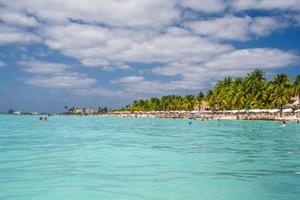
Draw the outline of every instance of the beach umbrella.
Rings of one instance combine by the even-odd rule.
[[[261,112],[268,112],[270,110],[265,109],[261,109]]]
[[[281,111],[278,109],[272,109],[268,111],[271,113],[277,113]]]
[[[250,110],[249,111],[249,112],[256,113],[258,113],[262,111],[258,109],[252,109]]]
[[[231,110],[231,113],[235,113],[234,114],[239,112],[237,111],[239,110]]]
[[[212,113],[212,111],[203,111],[203,113]]]
[[[285,113],[289,113],[294,111],[290,108],[286,108],[288,109],[283,109],[282,112]]]

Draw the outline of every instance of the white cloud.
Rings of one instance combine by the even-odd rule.
[[[273,17],[257,17],[255,18],[254,18],[251,24],[250,29],[251,32],[258,36],[265,36],[271,34],[272,32],[285,27],[288,25],[288,22],[285,22],[284,20]]]
[[[40,38],[36,35],[32,33],[26,31],[22,29],[14,28],[16,27],[5,26],[0,24],[0,45],[6,44],[17,43],[30,43],[39,42],[40,40]]]
[[[1,21],[8,25],[25,26],[31,27],[35,27],[39,25],[38,21],[33,17],[31,16],[26,16],[25,14],[17,12],[9,11],[3,10],[5,9],[0,9],[0,21]]]
[[[218,74],[222,70],[229,75],[231,71],[237,71],[252,70],[256,68],[269,69],[283,67],[297,64],[300,59],[298,55],[294,53],[290,52],[285,52],[278,49],[260,48],[254,49],[247,49],[237,50],[217,56],[210,61],[202,64],[194,65],[190,63],[179,63],[181,62],[171,63],[162,67],[155,68],[151,71],[159,75],[172,76],[180,75],[187,78],[195,77],[201,78],[201,79],[206,77],[211,78],[210,76],[215,70]]]
[[[66,73],[67,70],[71,68],[70,66],[64,64],[58,63],[51,63],[38,61],[34,61],[30,60],[32,61],[20,61],[18,64],[22,66],[24,71],[37,74],[53,74],[53,75],[57,74],[61,74]]]
[[[172,0],[128,0],[124,0],[120,1],[116,0],[104,0],[100,1],[96,0],[79,0],[75,1],[71,0],[65,0],[63,3],[59,0],[29,0],[25,1],[21,0],[16,0],[14,1],[3,1],[3,4],[10,8],[19,10],[23,9],[27,11],[28,13],[33,14],[40,18],[41,20],[53,23],[65,23],[69,21],[69,19],[80,20],[90,23],[101,23],[113,26],[129,26],[131,27],[140,26],[161,27],[170,23],[180,16],[180,11],[176,7],[176,1]]]
[[[87,88],[97,83],[97,80],[89,77],[83,73],[79,73],[71,71],[71,66],[64,64],[58,63],[44,62],[33,60],[28,61],[20,61],[18,64],[22,67],[24,71],[31,73],[36,74],[35,76],[26,79],[22,79],[22,81],[28,84],[41,87],[58,88],[66,89],[67,88],[72,88],[76,89],[81,88]]]
[[[152,31],[143,31],[128,29],[110,29],[102,27],[98,27],[89,25],[72,24],[65,26],[44,27],[41,31],[46,43],[50,48],[58,50],[67,55],[78,59],[83,64],[91,66],[98,66],[104,68],[108,66],[117,68],[119,63],[132,62],[142,62],[146,63],[157,62],[169,62],[179,60],[194,60],[198,62],[202,62],[208,60],[211,56],[233,49],[230,45],[222,44],[189,34],[185,34],[163,33]]]
[[[32,85],[41,87],[58,88],[66,88],[64,89],[71,88],[85,88],[89,87],[93,85],[98,82],[94,79],[90,78],[85,74],[72,73],[68,74],[51,76],[36,76],[29,79],[22,80],[26,83]]]
[[[242,76],[256,68],[267,69],[271,69],[289,66],[299,63],[300,58],[297,54],[290,52],[285,52],[278,49],[259,48],[255,49],[249,49],[237,50],[217,56],[206,63],[198,64],[177,62],[168,64],[165,66],[159,67],[152,69],[152,72],[159,75],[170,76],[180,76],[180,81],[171,81],[166,84],[166,83],[154,81],[153,82],[145,81],[134,85],[130,85],[129,89],[136,88],[138,89],[136,90],[142,92],[145,87],[153,84],[156,92],[162,91],[162,93],[167,89],[168,91],[184,90],[193,90],[206,87],[212,82],[228,76]]]
[[[114,83],[136,83],[144,80],[144,77],[140,76],[126,76],[128,77],[123,77],[117,80],[111,82]]]
[[[234,69],[238,70],[249,69],[261,68],[263,69],[283,67],[295,64],[299,61],[299,56],[293,53],[289,52],[285,52],[278,49],[260,48],[254,49],[247,49],[237,50],[227,54],[222,55],[216,59],[212,61],[207,63],[205,66],[214,69]]]
[[[234,0],[232,4],[232,7],[237,10],[246,10],[253,9],[272,10],[300,10],[300,5],[299,0]]]
[[[247,16],[245,17],[241,17],[227,16],[225,17],[217,18],[210,20],[204,20],[186,23],[186,26],[192,29],[195,33],[212,38],[220,39],[235,40],[241,40],[239,41],[247,40],[249,35],[248,28],[251,21],[251,18]]]
[[[50,49],[76,59],[84,66],[95,67],[105,70],[129,70],[137,66],[141,66],[140,70],[146,73],[152,72],[159,75],[157,79],[149,80],[142,76],[136,76],[127,71],[125,77],[110,81],[115,86],[123,89],[114,91],[97,85],[97,80],[83,73],[77,73],[70,65],[29,60],[19,62],[23,70],[35,75],[23,81],[28,84],[54,88],[64,88],[82,95],[109,96],[118,95],[157,94],[174,93],[184,90],[196,90],[207,85],[213,81],[228,75],[239,76],[257,67],[268,69],[293,65],[299,61],[297,54],[276,49],[263,48],[237,50],[229,41],[245,41],[258,37],[266,36],[295,22],[291,22],[283,16],[285,11],[292,11],[292,15],[296,16],[300,4],[295,0],[255,0],[251,1],[241,0],[151,0],[102,0],[67,0],[62,3],[60,0],[20,0],[10,1],[0,0],[1,7],[0,18],[0,44],[22,43],[29,44],[40,42]],[[242,12],[249,9],[278,10],[274,12],[268,12],[274,16],[251,17]],[[184,13],[190,11],[197,16],[194,21],[187,22]],[[155,65],[161,66],[150,70],[144,68]],[[159,76],[169,76],[167,81]]]
[[[213,19],[207,20],[203,20],[188,22],[184,25],[197,34],[211,38],[215,39],[224,40],[231,40],[242,41],[249,40],[252,35],[261,36],[265,36],[272,33],[274,31],[287,26],[287,23],[280,19],[273,17],[258,17],[252,18],[248,16],[241,17],[231,16],[224,16],[226,17],[221,17]]]
[[[128,94],[125,94],[123,91],[119,90],[114,90],[103,87],[91,87],[93,88],[76,89],[73,91],[73,95],[74,94],[82,96],[93,96],[110,97],[128,97],[126,98],[130,97],[132,98],[131,96],[127,96]]]
[[[181,2],[182,6],[187,7],[194,10],[211,13],[217,12],[221,12],[224,11],[227,5],[226,4],[223,0],[182,0]]]

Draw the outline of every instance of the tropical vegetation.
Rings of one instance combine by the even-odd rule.
[[[227,77],[219,81],[210,89],[205,93],[201,92],[197,95],[190,94],[185,96],[175,95],[162,96],[161,98],[153,98],[142,100],[137,100],[121,109],[123,111],[158,111],[181,110],[185,110],[190,111],[196,109],[201,109],[208,108],[212,110],[225,110],[234,109],[238,110],[245,109],[277,108],[282,110],[283,107],[288,104],[291,98],[295,96],[300,97],[300,75],[298,75],[293,79],[285,74],[276,74],[272,80],[267,80],[265,72],[260,69],[255,69],[253,72],[249,73],[244,77],[237,77],[235,78]]]

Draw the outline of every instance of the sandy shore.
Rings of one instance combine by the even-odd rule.
[[[222,120],[278,120],[293,121],[297,122],[300,118],[299,114],[293,113],[284,113],[281,117],[279,113],[252,113],[248,112],[242,113],[236,113],[214,112],[202,112],[196,113],[185,111],[153,111],[151,112],[111,112],[104,115],[105,116],[123,117],[144,118],[192,118],[198,120],[205,120],[209,119]]]

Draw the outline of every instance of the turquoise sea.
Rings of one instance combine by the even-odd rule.
[[[97,199],[112,200],[252,200],[295,200],[300,198],[300,124],[289,122],[285,128],[280,128],[279,122],[251,121],[193,121],[190,126],[187,119],[161,119],[60,116],[49,117],[49,122],[38,122],[38,116],[18,116],[0,115],[0,200],[93,200]]]

